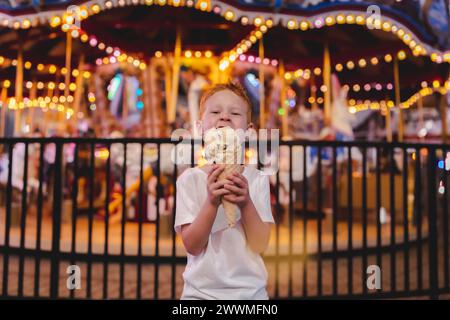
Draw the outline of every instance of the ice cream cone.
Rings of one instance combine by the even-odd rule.
[[[238,211],[237,205],[222,198],[221,202],[224,209],[225,215],[227,219],[228,225],[231,228],[235,227],[237,218],[237,209]],[[219,175],[218,180],[219,181],[223,181],[221,180],[227,179],[228,176],[236,172],[241,173],[243,172],[244,168],[244,166],[239,164],[228,164],[230,165],[225,165],[225,168],[223,172]]]
[[[244,169],[242,162],[242,147],[240,138],[236,131],[228,127],[218,129],[212,129],[207,132],[205,136],[205,158],[210,163],[225,165],[225,170],[218,176],[218,182],[228,178],[229,175],[236,172],[242,173]],[[228,223],[229,228],[235,227],[238,209],[236,205],[222,198],[222,203]]]

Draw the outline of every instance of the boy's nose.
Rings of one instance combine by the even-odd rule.
[[[230,118],[228,113],[226,112],[221,112],[220,116],[220,120],[229,120]]]

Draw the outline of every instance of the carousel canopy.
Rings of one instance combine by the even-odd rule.
[[[135,58],[134,62],[145,61],[157,54],[174,52],[178,34],[182,50],[209,51],[230,61],[243,54],[259,56],[258,40],[262,38],[264,43],[264,56],[272,61],[276,59],[283,64],[290,78],[300,78],[305,75],[316,75],[318,88],[322,85],[322,71],[325,48],[329,49],[332,71],[337,73],[342,85],[347,85],[350,90],[349,97],[355,100],[393,99],[393,61],[401,55],[399,63],[402,101],[418,91],[424,82],[430,84],[436,81],[442,84],[448,79],[448,63],[441,63],[450,61],[448,27],[448,8],[445,1],[379,1],[295,0],[289,1],[185,0],[155,0],[57,1],[3,1],[0,7],[0,55],[12,59],[16,57],[20,45],[23,49],[23,55],[31,64],[44,63],[64,67],[66,59],[66,33],[64,29],[67,12],[76,10],[82,41],[74,41],[71,51],[73,69],[82,54],[87,65],[93,65],[114,55],[125,52]],[[33,68],[25,69],[24,78],[29,80],[34,76],[37,81],[46,81],[55,77],[45,72],[41,74]],[[0,67],[0,79],[13,79],[15,72],[13,61]]]
[[[402,24],[426,44],[442,52],[450,50],[449,15],[448,1],[442,0],[401,1],[395,0],[334,0],[222,0],[220,1],[211,1],[211,5],[217,5],[232,8],[240,15],[245,14],[251,15],[261,13],[266,16],[270,15],[274,17],[278,16],[285,19],[290,16],[305,17],[310,17],[328,13],[357,11],[364,12],[371,8],[374,12],[390,18]],[[50,16],[46,13],[53,13],[66,10],[69,6],[81,6],[96,3],[103,8],[108,1],[56,0],[0,0],[0,19],[12,18],[8,25],[12,26],[16,18],[30,18],[39,17],[42,22]],[[111,1],[112,6],[124,4],[136,4],[150,2],[138,0],[134,1]],[[379,12],[369,6],[378,5]],[[171,1],[160,1],[165,3]]]

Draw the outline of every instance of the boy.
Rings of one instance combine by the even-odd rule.
[[[217,181],[225,166],[213,164],[188,169],[177,179],[177,197],[175,227],[176,232],[181,235],[185,247],[188,253],[188,261],[183,277],[185,283],[181,299],[256,299],[260,300],[268,299],[266,288],[267,282],[267,271],[260,255],[267,247],[270,235],[270,224],[274,223],[270,203],[269,179],[258,170],[249,166],[245,167],[243,173],[233,173],[224,180]],[[235,84],[219,84],[205,92],[200,102],[200,113],[203,132],[213,128],[230,127],[235,130],[246,130],[252,128],[251,120],[251,104],[242,87]],[[221,202],[222,198],[235,204],[239,208],[235,227],[229,228]]]

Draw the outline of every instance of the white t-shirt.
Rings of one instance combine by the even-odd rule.
[[[228,228],[226,217],[222,205],[220,205],[211,232],[207,246],[199,256],[188,255],[188,262],[183,276],[185,284],[181,299],[209,299],[232,300],[263,300],[268,299],[266,288],[267,282],[267,272],[262,257],[248,247],[239,212],[235,228]],[[176,232],[180,233],[182,225],[192,223],[203,205],[207,197],[207,173],[196,167],[187,169],[177,180],[177,191],[175,228]],[[269,178],[256,168],[246,166],[243,174],[248,181],[250,196],[263,222],[275,223],[271,212]]]

